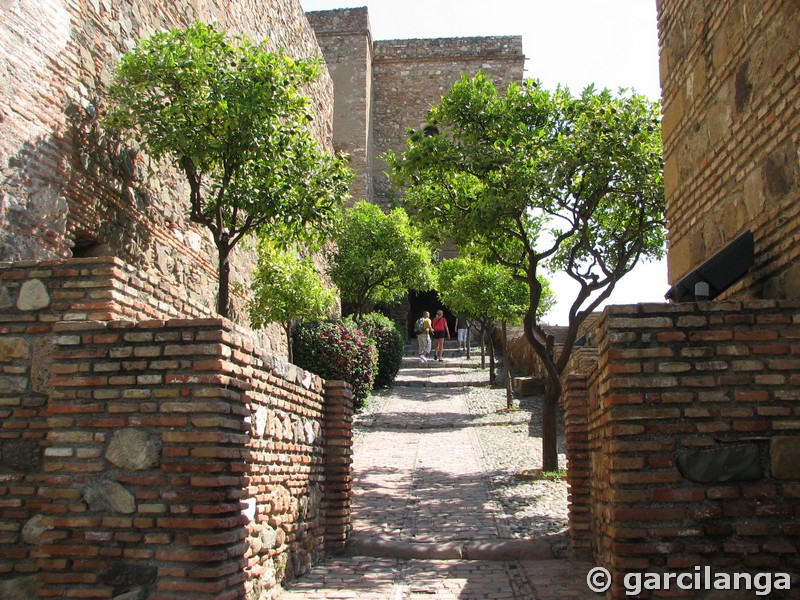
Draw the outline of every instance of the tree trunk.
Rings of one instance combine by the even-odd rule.
[[[218,287],[217,310],[220,316],[227,318],[229,314],[230,261],[229,263],[230,248],[225,240],[215,240],[218,248]]]
[[[560,393],[558,388],[549,376],[545,381],[545,391],[542,412],[542,471],[558,471],[557,423],[558,407]],[[548,335],[546,350],[548,355],[552,360],[554,353],[554,339],[552,335]]]
[[[557,419],[559,396],[555,392],[555,388],[548,379],[545,384],[545,389],[544,402],[542,410],[542,449],[543,453],[542,466],[542,471],[558,471],[557,423]]]
[[[487,338],[486,342],[488,347],[489,359],[490,383],[492,386],[496,385],[496,372],[495,374],[496,367],[495,354],[494,350],[493,337],[494,325],[487,327]]]
[[[504,376],[506,391],[507,410],[511,410],[513,407],[513,395],[510,374],[510,358],[508,350],[507,335],[507,326],[505,320],[502,323],[502,336],[503,354]]]
[[[485,328],[486,326],[482,324],[479,330],[480,358],[481,356],[481,368],[484,369],[486,368],[486,359],[485,336]]]

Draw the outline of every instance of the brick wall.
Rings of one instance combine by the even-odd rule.
[[[0,269],[0,537],[0,597],[36,598],[35,585],[41,583],[41,597],[109,598],[132,591],[152,599],[273,597],[281,581],[306,571],[327,550],[341,550],[349,530],[352,399],[347,385],[322,380],[264,351],[256,335],[226,320],[159,317],[136,321],[130,318],[145,305],[144,296],[168,293],[155,282],[142,282],[118,259],[104,258],[6,265]],[[165,301],[146,304],[149,315],[173,304]]]
[[[796,158],[800,144],[800,16],[796,0],[735,0],[719,3],[699,2],[695,0],[664,0],[658,3],[665,159],[665,180],[669,229],[669,279],[672,284],[749,227],[755,234],[756,267],[728,296],[734,298],[800,298],[800,247],[797,243],[798,208],[800,204],[800,164]]]
[[[149,162],[136,148],[123,148],[106,137],[99,126],[105,100],[105,86],[120,55],[136,41],[164,28],[182,27],[196,20],[215,21],[232,33],[245,33],[255,41],[269,36],[272,46],[285,48],[289,55],[301,57],[320,55],[314,35],[297,0],[254,1],[201,0],[196,2],[158,3],[81,1],[58,3],[35,1],[6,3],[1,9],[0,36],[4,58],[3,81],[0,88],[0,176],[4,184],[0,201],[0,261],[40,260],[76,256],[114,255],[150,277],[170,281],[176,289],[192,294],[192,305],[200,298],[205,315],[214,316],[216,285],[216,250],[206,230],[188,221],[188,187],[175,170]],[[316,117],[312,125],[315,135],[328,148],[332,147],[333,92],[330,77],[326,74],[309,89]],[[247,284],[254,256],[240,247],[234,258],[234,282]],[[246,324],[242,298],[234,294],[232,319]]]
[[[597,564],[611,570],[616,585],[608,597],[626,597],[621,585],[625,573],[643,571],[691,571],[699,564],[723,572],[786,572],[794,575],[794,590],[800,583],[797,516],[800,512],[800,378],[800,305],[794,302],[751,301],[747,302],[620,306],[607,309],[595,328],[599,360],[592,366],[582,365],[566,381],[566,412],[573,534],[577,547],[592,549]]]

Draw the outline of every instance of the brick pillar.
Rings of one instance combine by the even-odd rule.
[[[121,591],[143,593],[151,600],[195,599],[234,600],[246,598],[246,530],[241,508],[247,470],[245,446],[249,439],[243,390],[250,384],[232,378],[226,357],[231,354],[221,319],[186,321],[100,322],[57,322],[55,332],[44,477],[40,486],[44,530],[38,548],[42,598],[111,598]]]
[[[325,477],[323,506],[325,530],[325,545],[327,550],[334,553],[339,553],[343,551],[351,529],[353,441],[352,431],[353,415],[353,399],[350,385],[342,381],[327,381],[324,389],[325,399],[324,433],[325,443]]]
[[[588,391],[587,387],[588,377],[587,373],[569,374],[565,379],[562,400],[565,411],[565,426],[569,512],[569,532],[574,552],[591,552],[591,486],[590,477],[591,471],[588,432]]]

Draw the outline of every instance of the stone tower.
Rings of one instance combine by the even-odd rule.
[[[428,109],[435,104],[463,74],[472,75],[481,70],[502,90],[510,83],[523,80],[524,57],[521,36],[372,41],[367,8],[352,8],[307,13],[334,83],[334,146],[350,154],[351,165],[358,175],[352,189],[354,201],[362,198],[388,207],[393,199],[380,155],[389,150],[402,151],[405,147],[406,133],[409,128],[419,128],[424,122]]]

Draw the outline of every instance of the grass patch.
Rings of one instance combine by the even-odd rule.
[[[515,474],[515,478],[530,481],[539,481],[543,480],[548,481],[558,481],[566,479],[567,471],[565,470],[549,471],[542,471],[542,469],[531,469]]]

